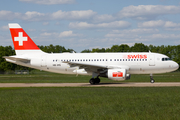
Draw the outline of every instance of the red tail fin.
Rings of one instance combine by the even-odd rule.
[[[40,50],[38,47],[33,41],[21,27],[19,24],[15,23],[11,24],[9,24],[9,27],[11,34],[14,46],[14,49],[17,50]]]

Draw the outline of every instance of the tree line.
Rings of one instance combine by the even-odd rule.
[[[169,46],[160,45],[162,46],[158,46],[148,45],[150,46],[145,45],[142,43],[135,43],[133,47],[132,45],[131,47],[125,44],[118,45],[114,45],[110,48],[95,48],[91,50],[87,49],[86,49],[80,52],[82,53],[86,53],[101,52],[147,52],[151,51],[152,52],[164,54],[168,56],[170,58],[175,61],[180,65],[180,45],[176,45],[172,46],[168,45]],[[32,70],[32,68],[29,68],[21,66],[7,62],[6,62],[4,58],[1,57],[6,56],[16,55],[15,54],[15,50],[10,46],[0,46],[0,72],[10,71],[19,70]],[[66,49],[64,46],[56,45],[55,46],[51,44],[48,46],[37,46],[43,51],[49,53],[59,53],[68,52],[72,52],[75,50],[71,49]]]

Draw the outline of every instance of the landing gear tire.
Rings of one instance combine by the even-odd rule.
[[[150,82],[152,83],[156,82],[155,81],[153,78],[152,72],[150,75]]]
[[[100,83],[100,79],[98,77],[96,78],[91,78],[89,81],[89,82],[91,85],[98,84]]]
[[[99,84],[100,83],[100,79],[98,78],[99,77],[95,78],[95,83]]]
[[[156,81],[153,79],[151,79],[150,82],[153,83]]]
[[[89,81],[90,84],[93,85],[95,84],[95,79],[93,78],[92,77]]]

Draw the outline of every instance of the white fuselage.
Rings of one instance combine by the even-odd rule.
[[[108,69],[115,68],[117,68],[126,69],[128,74],[146,74],[163,73],[170,72],[175,70],[179,67],[177,63],[171,60],[161,60],[164,58],[168,58],[167,56],[160,54],[156,53],[140,52],[142,53],[139,52],[135,53],[52,53],[50,54],[46,53],[40,54],[36,53],[32,54],[28,54],[28,55],[24,54],[23,57],[30,60],[30,63],[26,64],[20,63],[15,63],[18,64],[23,65],[25,66],[43,70],[52,72],[68,74],[92,74],[91,70],[86,70],[82,69],[77,66],[72,67],[66,62],[83,63],[93,65],[98,65],[107,66]]]

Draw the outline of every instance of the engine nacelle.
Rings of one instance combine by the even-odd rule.
[[[123,80],[130,79],[130,74],[126,74],[126,69],[108,69],[108,73],[107,76],[108,74],[108,79],[120,81]]]

